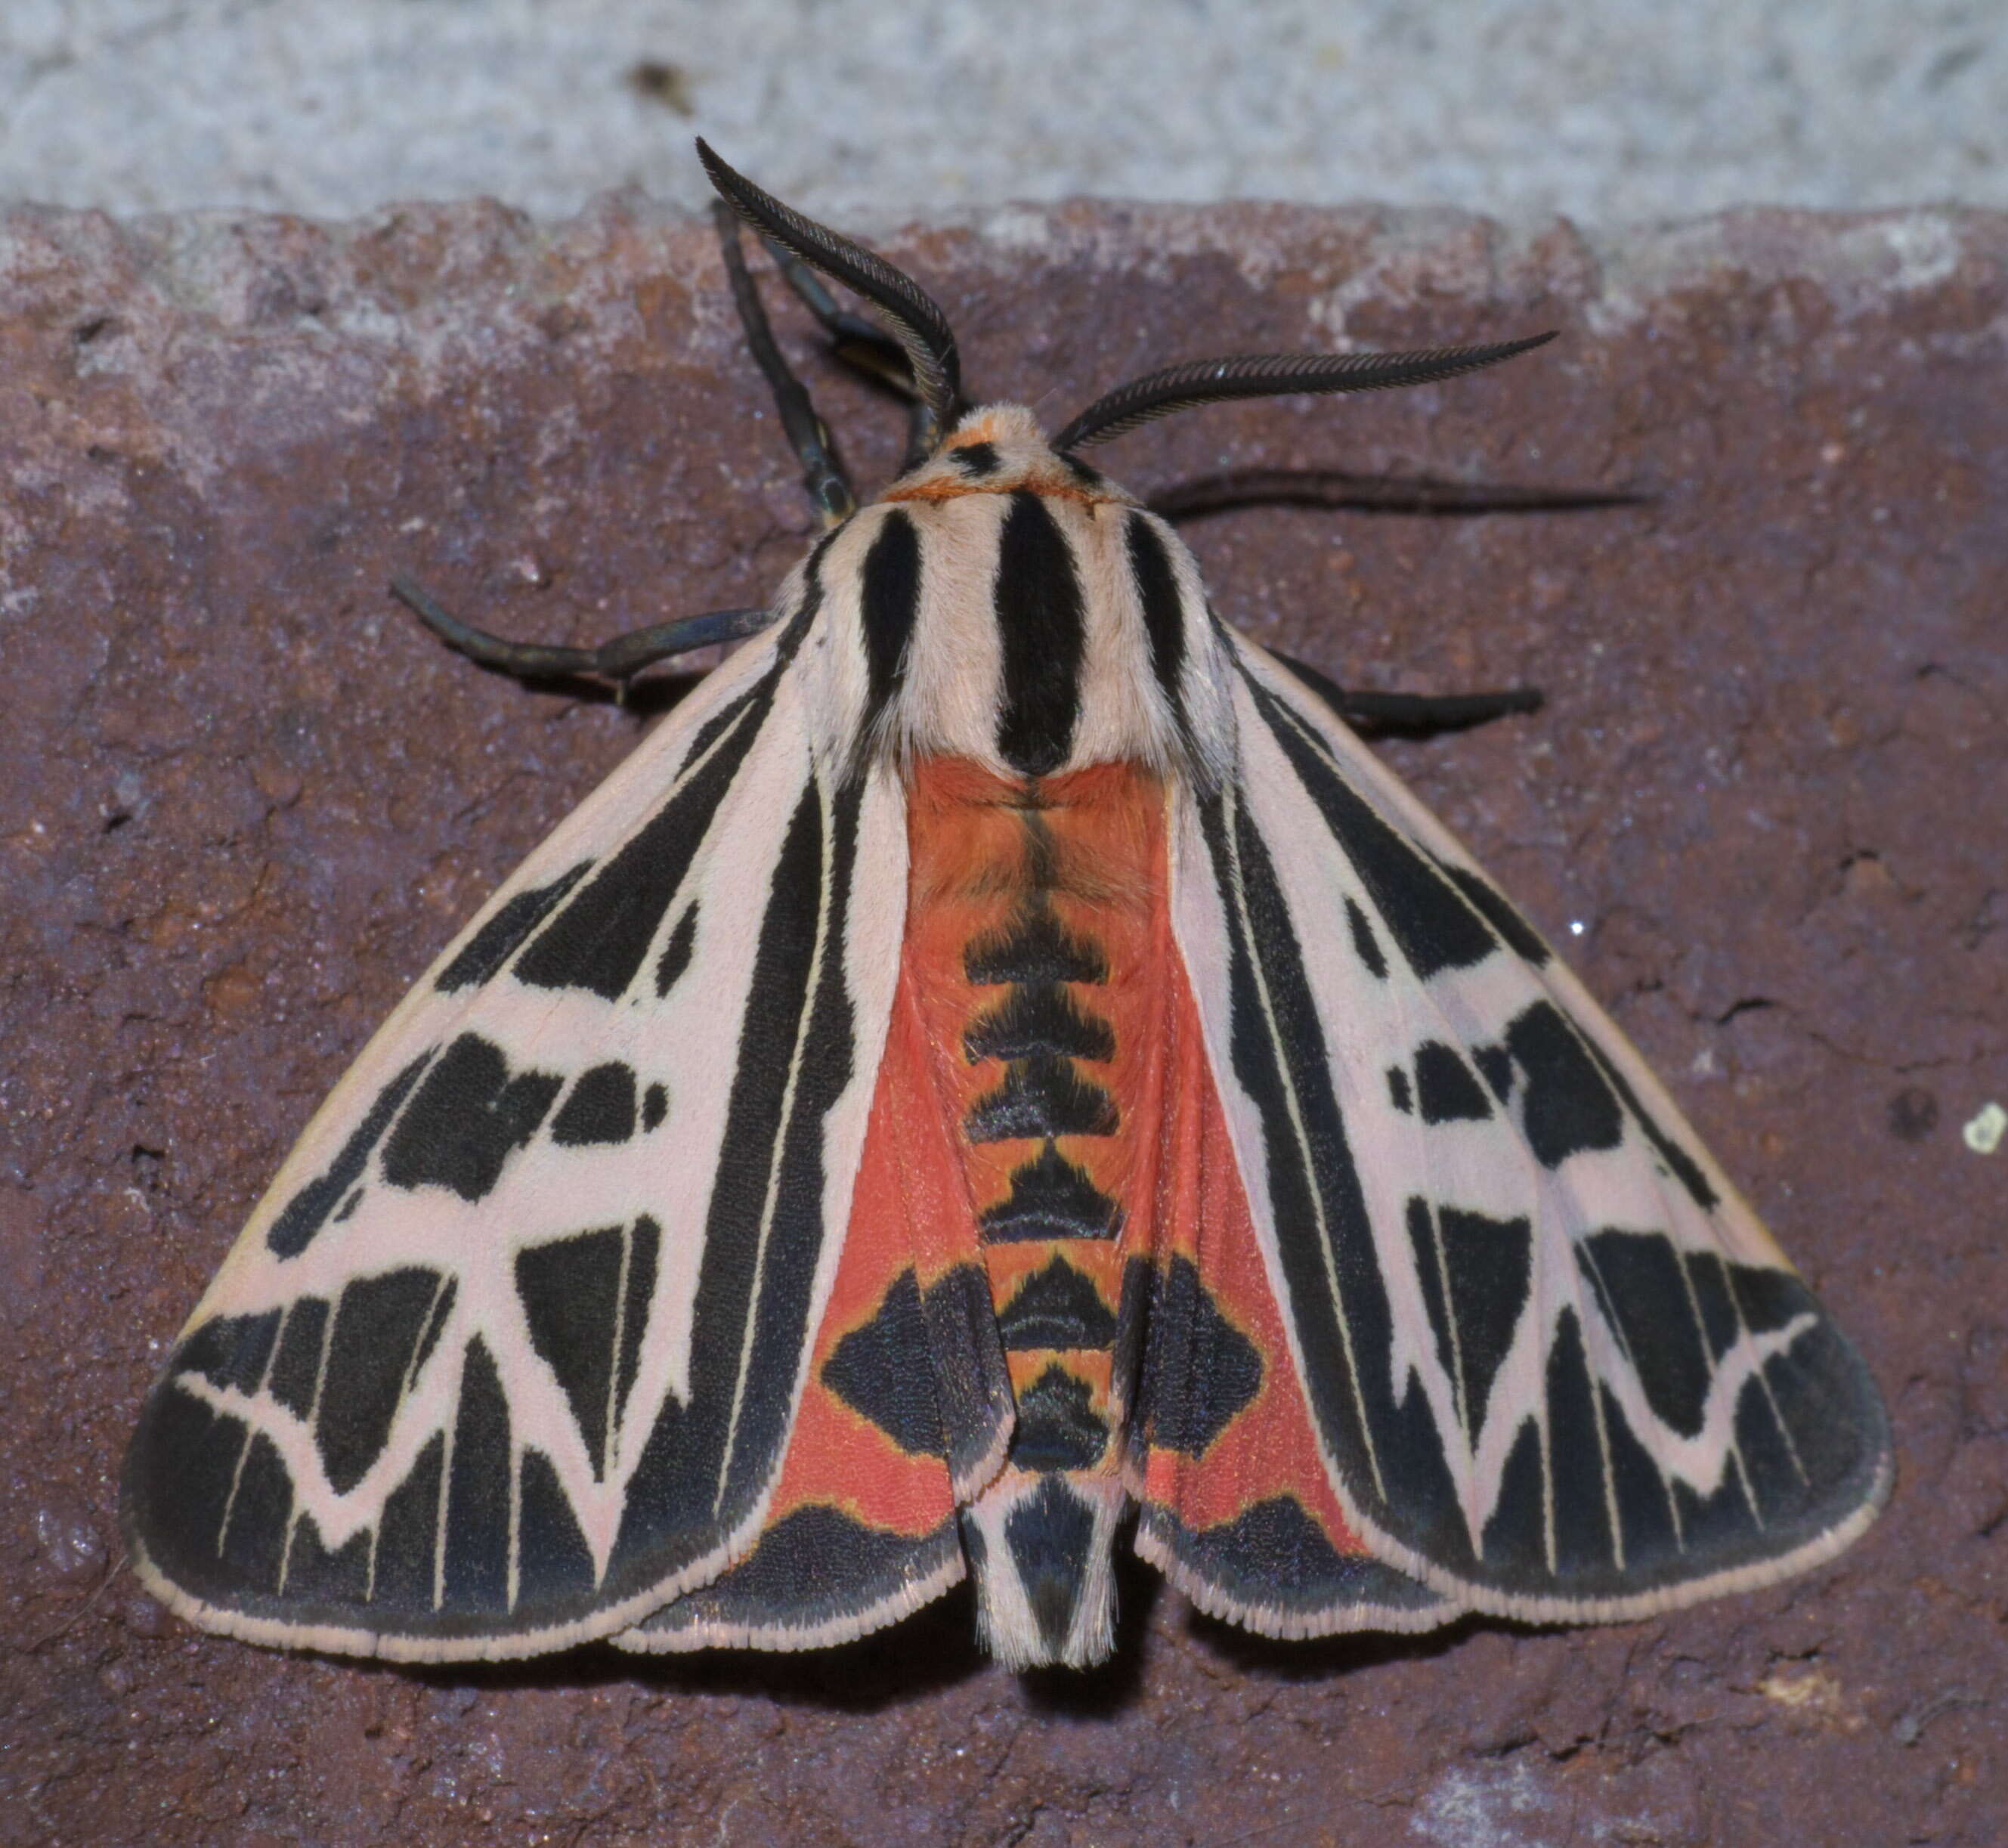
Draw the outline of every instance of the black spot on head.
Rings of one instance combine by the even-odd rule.
[[[527,1144],[544,1118],[564,1082],[557,1076],[529,1071],[511,1078],[506,1057],[499,1048],[472,1032],[463,1032],[437,1059],[390,1138],[382,1158],[383,1174],[392,1184],[409,1190],[428,1184],[446,1187],[469,1202],[480,1199],[493,1188],[508,1158]]]
[[[442,992],[452,992],[485,982],[497,972],[544,919],[590,869],[591,861],[582,861],[548,885],[519,892],[500,908],[441,972],[434,985]]]
[[[1106,484],[1106,476],[1076,455],[1071,452],[1058,452],[1059,459],[1079,484],[1092,490],[1103,488]]]
[[[1433,1124],[1460,1120],[1485,1120],[1492,1115],[1492,1106],[1485,1091],[1458,1053],[1452,1046],[1439,1041],[1426,1041],[1416,1050],[1415,1065],[1419,1102],[1423,1121]]]
[[[1617,1097],[1559,1010],[1545,1000],[1529,1007],[1508,1026],[1504,1042],[1527,1080],[1522,1110],[1527,1142],[1538,1159],[1552,1170],[1576,1153],[1616,1148],[1622,1138],[1623,1116]]]
[[[965,475],[979,480],[995,473],[1002,465],[1000,452],[993,443],[981,441],[956,444],[946,451],[947,459]]]
[[[1071,752],[1080,701],[1079,679],[1085,643],[1083,597],[1072,550],[1052,513],[1038,494],[1020,489],[1013,493],[1001,533],[994,601],[1002,656],[1002,709],[997,729],[997,749],[1005,760],[1025,776],[1045,775],[1059,769]]]
[[[607,1062],[590,1068],[578,1078],[550,1125],[553,1140],[564,1147],[624,1143],[634,1135],[637,1110],[635,1078],[632,1067],[622,1062]]]

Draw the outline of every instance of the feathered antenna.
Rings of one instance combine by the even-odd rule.
[[[696,150],[719,196],[758,233],[858,294],[884,315],[907,358],[917,395],[927,408],[934,427],[928,441],[930,451],[953,426],[962,409],[959,355],[953,331],[942,310],[910,278],[873,253],[800,214],[737,172],[699,138]]]
[[[1427,383],[1490,366],[1544,344],[1556,336],[1548,332],[1511,342],[1426,349],[1398,353],[1244,355],[1188,362],[1140,377],[1104,395],[1072,420],[1053,439],[1054,448],[1066,451],[1114,437],[1158,417],[1217,401],[1302,393],[1323,394],[1391,388]]]

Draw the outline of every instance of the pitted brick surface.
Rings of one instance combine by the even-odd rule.
[[[1999,1843],[2008,1832],[2008,1261],[2000,1239],[2008,1152],[1973,1153],[1959,1127],[2008,1088],[2008,687],[2007,220],[1973,212],[1847,219],[1755,212],[1596,246],[1562,224],[1530,239],[1451,215],[1079,206],[909,234],[890,245],[955,317],[976,390],[1029,398],[1052,423],[1133,372],[1207,351],[1497,338],[1556,325],[1561,342],[1491,376],[1380,398],[1219,408],[1152,427],[1097,452],[1101,466],[1153,492],[1250,470],[1343,470],[1337,508],[1277,500],[1186,521],[1222,614],[1345,680],[1409,689],[1536,682],[1546,712],[1388,752],[1607,1000],[1865,1351],[1889,1394],[1901,1449],[1896,1503],[1858,1549],[1810,1579],[1651,1623],[1571,1634],[1471,1623],[1438,1639],[1272,1645],[1190,1617],[1140,1567],[1125,1573],[1122,1653],[1101,1676],[1015,1680],[980,1658],[964,1595],[867,1644],[823,1657],[643,1662],[595,1652],[497,1672],[413,1673],[269,1654],[185,1630],[116,1570],[115,1471],[150,1374],[294,1134],[405,986],[517,859],[629,748],[646,717],[487,676],[436,647],[380,590],[402,568],[473,618],[523,637],[583,640],[679,611],[760,600],[809,535],[791,463],[734,332],[707,231],[625,196],[551,226],[479,207],[411,208],[355,225],[9,214],[0,226],[0,1843]],[[897,413],[816,363],[810,376],[864,480],[890,467]],[[1427,512],[1421,477],[1496,501],[1546,490],[1542,508]],[[1631,490],[1624,505],[1564,507],[1582,490]]]

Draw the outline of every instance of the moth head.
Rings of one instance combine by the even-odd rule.
[[[789,207],[731,168],[700,138],[696,147],[709,177],[726,204],[780,253],[818,271],[857,293],[883,318],[919,409],[908,458],[909,467],[977,440],[966,437],[960,356],[953,330],[943,310],[914,279],[875,253]],[[1062,458],[1175,412],[1233,398],[1359,391],[1430,383],[1496,364],[1554,339],[1553,331],[1510,342],[1426,349],[1403,352],[1244,354],[1189,361],[1140,376],[1102,395],[1063,425],[1047,446]]]
[[[882,497],[888,501],[940,501],[974,494],[1008,494],[1024,489],[1081,503],[1135,504],[1133,497],[1076,455],[1055,447],[1031,409],[1015,404],[992,404],[967,409],[934,452],[908,469]]]

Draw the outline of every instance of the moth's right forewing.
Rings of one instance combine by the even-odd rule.
[[[819,600],[813,559],[774,626],[702,686],[523,866],[410,993],[311,1124],[193,1315],[148,1400],[126,1464],[123,1512],[135,1563],[147,1585],[193,1622],[263,1642],[423,1660],[525,1655],[610,1633],[724,1570],[757,1529],[798,1397],[805,1344],[836,1262],[896,966],[904,830],[896,784],[837,776],[816,750],[799,658]]]

